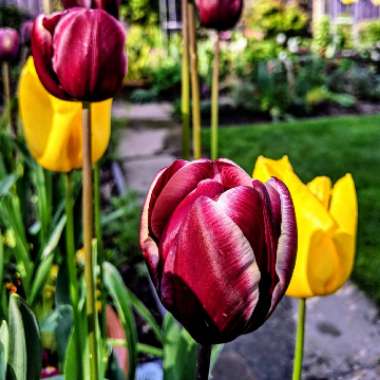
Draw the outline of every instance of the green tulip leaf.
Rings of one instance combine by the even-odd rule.
[[[8,326],[6,322],[7,321],[2,321],[0,328],[0,379],[4,379],[6,378],[7,368],[9,353],[9,333]]]
[[[110,263],[106,262],[104,265],[104,278],[105,286],[115,305],[120,319],[123,326],[127,342],[126,347],[128,351],[129,367],[128,379],[131,380],[135,379],[135,374],[137,359],[137,331],[132,309],[132,303],[129,292],[116,268]]]

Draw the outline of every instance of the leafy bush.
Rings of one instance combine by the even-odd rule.
[[[287,37],[294,36],[304,36],[308,34],[308,24],[309,18],[307,13],[303,9],[293,2],[288,3],[278,0],[256,0],[253,4],[246,17],[246,26],[262,33],[265,38],[274,38],[280,33],[284,33]]]
[[[378,20],[373,20],[375,21],[370,21],[364,22],[360,25],[359,38],[361,43],[365,46],[371,47],[374,44],[378,43],[380,40],[380,21]]]

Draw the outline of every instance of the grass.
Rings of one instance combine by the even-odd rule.
[[[370,115],[372,116],[334,117],[284,123],[252,125],[241,127],[221,128],[220,133],[220,156],[231,158],[251,173],[256,159],[259,154],[272,158],[280,158],[284,153],[288,155],[295,169],[303,181],[308,181],[318,175],[327,175],[335,181],[347,172],[351,172],[354,177],[357,189],[359,201],[359,215],[358,248],[353,276],[354,281],[371,297],[380,305],[380,115]],[[204,137],[205,150],[209,150],[209,130],[204,130]]]

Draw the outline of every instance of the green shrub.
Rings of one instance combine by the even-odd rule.
[[[372,44],[378,43],[380,40],[380,21],[378,20],[372,20],[374,21],[370,21],[364,22],[360,25],[359,38],[360,41],[363,46],[367,46],[370,47],[374,45]]]

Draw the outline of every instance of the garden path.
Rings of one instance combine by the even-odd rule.
[[[380,320],[379,311],[369,299],[350,282],[335,295],[324,298],[316,298],[308,301],[308,314],[305,347],[304,380],[375,380],[380,378]],[[138,192],[142,200],[158,169],[169,165],[181,150],[179,145],[181,128],[171,117],[171,107],[167,103],[143,105],[129,105],[122,102],[116,102],[113,111],[113,117],[127,119],[127,128],[121,130],[118,140],[118,157],[122,160],[127,186]],[[284,299],[268,322],[255,333],[246,335],[225,346],[214,372],[214,380],[284,380],[291,379],[292,363],[297,305],[293,299]]]

